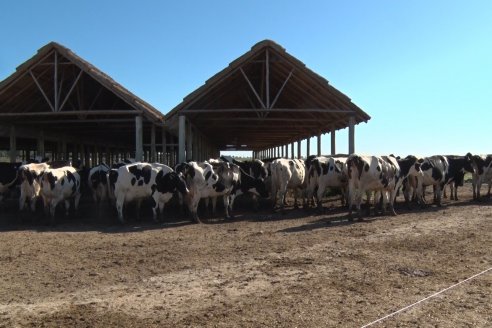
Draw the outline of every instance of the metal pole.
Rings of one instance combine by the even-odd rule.
[[[335,130],[336,129],[332,128],[330,133],[331,135],[331,154],[334,155],[336,154],[336,137]]]

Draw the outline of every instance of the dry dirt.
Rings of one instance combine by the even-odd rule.
[[[469,184],[460,190],[461,201],[445,200],[442,208],[433,206],[409,211],[401,204],[397,207],[398,217],[374,216],[361,221],[349,222],[338,203],[326,202],[327,210],[322,215],[289,208],[285,216],[265,209],[255,214],[241,205],[234,220],[214,219],[200,225],[177,219],[172,212],[164,223],[154,224],[148,216],[138,222],[131,218],[125,226],[118,225],[113,215],[99,220],[87,212],[78,218],[59,218],[58,226],[50,227],[34,220],[22,220],[14,210],[5,210],[0,215],[0,327],[360,327],[492,267],[492,201],[472,202]],[[383,321],[372,327],[492,327],[492,270]]]

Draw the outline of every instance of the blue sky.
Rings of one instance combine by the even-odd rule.
[[[371,121],[356,126],[356,152],[368,154],[416,154],[420,155],[443,154],[492,153],[488,135],[492,120],[492,1],[420,1],[350,1],[281,1],[126,1],[31,1],[15,0],[0,4],[0,81],[12,74],[16,67],[34,55],[39,48],[53,40],[69,48],[164,113],[176,106],[183,98],[258,42],[265,39],[274,40],[341,91],[372,117]],[[347,152],[347,130],[337,131],[337,152]],[[323,137],[322,153],[329,153],[329,134]],[[316,143],[313,139],[310,152],[315,153]]]

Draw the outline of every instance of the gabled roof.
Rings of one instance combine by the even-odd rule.
[[[67,48],[55,42],[51,42],[38,50],[34,56],[17,67],[15,72],[0,83],[0,126],[15,126],[18,136],[31,139],[36,137],[38,131],[49,131],[54,136],[65,136],[74,142],[81,141],[94,144],[110,145],[124,149],[133,149],[135,142],[135,116],[143,116],[144,140],[150,140],[150,125],[163,125],[165,116],[155,108],[128,90],[109,76]],[[6,135],[0,129],[0,135]]]
[[[182,102],[165,115],[171,128],[176,128],[177,116],[184,115],[207,137],[222,150],[233,144],[237,149],[242,144],[245,149],[259,150],[288,143],[327,132],[347,127],[349,117],[353,117],[355,124],[368,121],[371,117],[352,102],[350,98],[329,84],[328,81],[308,68],[300,61],[288,53],[278,44],[270,40],[265,40],[256,44],[246,53],[230,63],[227,67],[213,76],[203,85],[184,98]]]
[[[34,56],[22,64],[18,66],[15,72],[4,80],[0,82],[0,113],[16,113],[29,111],[29,106],[25,106],[19,105],[19,95],[31,92],[29,99],[24,100],[33,103],[32,97],[42,98],[43,96],[36,84],[39,83],[46,93],[53,93],[52,86],[47,83],[54,83],[49,78],[50,73],[47,69],[41,69],[40,66],[46,66],[53,64],[51,56],[55,51],[61,56],[59,60],[60,65],[72,64],[76,66],[85,74],[99,83],[105,88],[128,105],[123,107],[120,103],[114,110],[126,109],[129,110],[141,111],[144,116],[153,121],[163,121],[164,115],[154,107],[132,93],[106,74],[67,48],[55,42],[51,42],[38,50]],[[60,94],[59,98],[63,97],[68,94],[74,79],[79,72],[75,72],[75,75],[67,78],[64,86],[59,85],[61,93],[65,92],[65,94]],[[45,109],[49,109],[49,103],[45,100],[45,104],[40,103],[36,108],[31,108],[36,112],[40,112]],[[36,82],[30,73],[36,68],[38,74],[33,75],[39,80]],[[16,102],[17,106],[6,106],[10,102]],[[73,73],[64,71],[59,73],[69,75]],[[87,110],[90,108],[76,108],[76,110]],[[101,109],[95,107],[90,109],[96,111]],[[103,110],[111,110],[111,108],[106,108]],[[60,112],[61,112],[67,107],[63,107]],[[73,97],[73,93],[68,97]]]

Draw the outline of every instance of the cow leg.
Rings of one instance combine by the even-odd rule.
[[[119,195],[116,200],[116,207],[118,214],[118,218],[120,222],[120,223],[124,224],[125,222],[123,214],[123,209],[124,205],[125,195],[123,194],[121,195]]]
[[[226,219],[230,219],[231,217],[229,209],[229,195],[224,195],[223,198],[224,205],[226,217]]]
[[[56,208],[58,204],[58,199],[53,199],[49,205],[50,215],[50,224],[53,226],[55,224],[55,220]]]
[[[370,216],[371,200],[371,194],[373,194],[369,191],[367,191],[365,192],[366,196],[366,216]],[[362,195],[361,193],[361,197],[362,198]],[[376,213],[376,208],[375,211]],[[363,200],[361,199],[361,201]],[[376,196],[375,197],[376,199]]]
[[[136,202],[136,217],[137,221],[140,221],[140,209],[141,207],[142,199],[138,199]]]
[[[212,217],[215,217],[216,215],[216,210],[217,198],[216,196],[211,198],[212,208]],[[225,207],[225,204],[224,205]]]
[[[68,216],[69,214],[70,205],[70,201],[71,200],[67,199],[64,201],[65,209],[65,216]]]
[[[284,209],[285,202],[287,189],[287,185],[281,187],[280,192],[279,199],[280,197],[280,209],[282,214],[285,214]]]
[[[441,186],[442,185],[439,184],[435,185],[435,192],[436,202],[437,206],[441,207],[442,205],[441,201],[442,199],[442,193]]]

